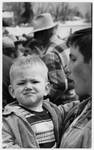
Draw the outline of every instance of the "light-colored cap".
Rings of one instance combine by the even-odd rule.
[[[53,22],[53,21],[52,17],[50,13],[44,13],[42,14],[41,14],[38,16],[36,18],[33,22],[33,31],[31,32],[36,32],[49,29],[57,26],[57,23]]]

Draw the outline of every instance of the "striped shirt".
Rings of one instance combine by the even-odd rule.
[[[41,112],[37,112],[29,110],[29,113],[26,114],[25,117],[30,124],[32,128],[32,129],[34,132],[36,136],[37,141],[41,149],[42,148],[56,148],[56,143],[55,139],[54,130],[53,122],[52,122],[50,114],[49,115],[48,111],[45,110]]]

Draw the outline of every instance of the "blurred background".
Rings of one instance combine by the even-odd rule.
[[[59,23],[58,34],[61,38],[64,38],[70,33],[81,28],[84,28],[88,26],[92,26],[92,5],[94,5],[90,2],[79,3],[75,2],[68,3],[70,2],[64,3],[66,2],[3,2],[2,15],[2,23],[3,27],[6,27],[7,31],[13,34],[20,35],[25,33],[26,34],[27,34],[31,33],[32,29],[32,22],[34,18],[35,17],[40,14],[43,13],[47,12],[51,13],[52,17],[53,17],[54,21]]]

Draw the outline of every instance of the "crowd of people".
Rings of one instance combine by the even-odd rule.
[[[17,36],[10,35],[4,28],[3,33],[3,97],[2,103],[3,109],[2,115],[3,113],[2,142],[3,148],[91,148],[92,144],[92,105],[92,28],[87,28],[79,30],[71,34],[66,40],[62,40],[57,36],[57,32],[58,24],[53,21],[52,16],[48,13],[44,13],[36,17],[33,22],[33,30],[32,32],[33,36],[31,37],[27,35]],[[70,51],[69,55],[66,55],[66,50],[69,49]]]

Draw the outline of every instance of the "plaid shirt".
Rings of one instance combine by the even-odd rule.
[[[67,101],[75,100],[76,96],[74,88],[73,81],[68,79],[68,75],[70,74],[68,67],[68,63],[65,62],[68,62],[67,57],[67,56],[65,57],[66,54],[65,54],[64,50],[61,48],[64,46],[65,49],[65,43],[64,45],[58,45],[53,44],[51,45],[50,46],[45,54],[42,59],[43,59],[43,60],[46,64],[48,68],[49,72],[49,80],[51,84],[51,90],[49,95],[51,100],[52,101],[58,105],[58,104],[63,103],[64,103],[65,99],[66,101],[69,100]],[[61,51],[61,49],[63,50],[62,54],[63,66],[62,63],[59,57],[59,51]],[[58,100],[59,98],[59,102]],[[61,102],[60,100],[61,98]]]
[[[55,47],[50,47],[47,52],[43,57],[44,62],[45,62],[49,70],[49,79],[51,83],[57,86],[61,87],[62,85],[59,83],[62,82],[63,84],[64,86],[65,83],[65,79],[66,79],[64,71],[61,66],[61,64],[60,59],[59,59],[57,54],[54,52],[58,50],[55,49]],[[62,81],[61,80],[62,78]]]

